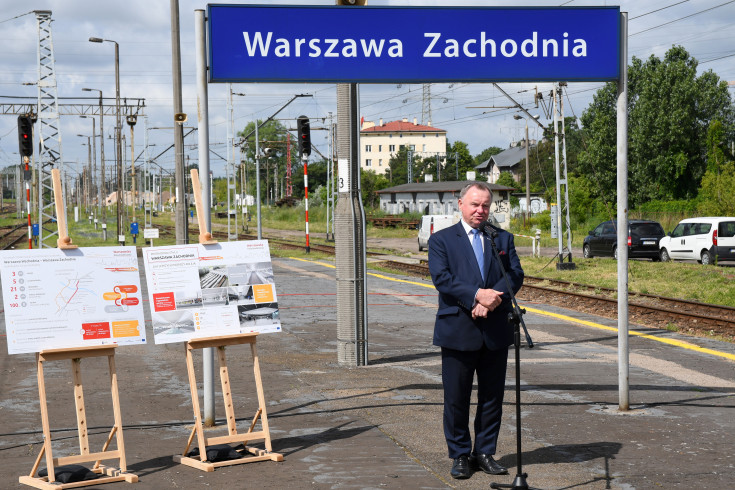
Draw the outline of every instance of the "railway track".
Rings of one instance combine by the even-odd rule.
[[[23,248],[27,248],[28,234],[28,225],[25,224],[20,225],[0,228],[0,248],[3,250],[7,250],[13,248],[18,244],[23,243]]]
[[[735,308],[724,306],[640,293],[629,293],[629,313],[632,321],[666,328],[675,325],[693,331],[702,331],[735,340]],[[530,301],[543,301],[574,309],[591,312],[602,316],[617,317],[617,290],[559,280],[553,280],[527,275],[518,297]],[[392,261],[383,261],[378,264],[386,268],[427,277],[429,273],[428,264],[410,264]]]

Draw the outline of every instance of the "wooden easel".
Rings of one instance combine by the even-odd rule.
[[[202,202],[201,187],[198,171],[197,169],[191,169],[190,173],[192,182],[192,186],[197,214],[197,218],[200,232],[199,235],[199,243],[205,245],[218,244],[217,240],[214,240],[211,233],[207,229],[204,217],[204,211]]]
[[[269,460],[279,462],[284,460],[282,454],[273,452],[269,430],[264,393],[263,391],[256,345],[256,333],[241,334],[193,339],[186,343],[186,360],[195,422],[182,455],[174,455],[174,461],[211,473],[217,467]],[[215,437],[206,437],[203,428],[192,350],[204,348],[216,348],[218,353],[220,378],[226,415],[227,435]],[[258,403],[258,408],[246,433],[238,433],[232,398],[230,381],[225,352],[225,347],[250,343],[253,360],[253,367]],[[241,443],[245,446],[238,451],[243,458],[216,462],[207,462],[206,449],[207,445]],[[198,458],[186,456],[196,434],[199,453]],[[251,447],[246,444],[251,441],[264,441],[265,449]],[[262,431],[254,431],[255,426],[260,418]]]
[[[64,206],[62,189],[59,169],[52,169],[51,172],[54,195],[58,229],[58,233],[59,237],[57,241],[57,248],[62,249],[75,249],[79,247],[73,244],[71,239],[68,235],[65,206]]]
[[[123,481],[134,483],[138,481],[138,476],[127,472],[120,406],[114,356],[117,345],[90,346],[76,348],[44,350],[36,354],[38,384],[44,442],[43,446],[28,476],[19,476],[19,482],[36,488],[50,490],[63,489]],[[57,458],[53,457],[52,444],[43,368],[43,362],[63,360],[71,360],[74,385],[75,408],[76,408],[80,454]],[[81,359],[86,358],[107,356],[109,368],[114,419],[114,425],[101,451],[90,453],[81,374]],[[95,461],[91,471],[101,476],[97,479],[63,484],[55,481],[55,467],[67,464],[76,464]],[[44,477],[35,476],[44,454],[48,476]],[[106,460],[119,460],[119,468],[108,467],[100,464]],[[108,450],[114,436],[116,438],[117,450]]]
[[[125,481],[132,484],[138,481],[138,476],[127,472],[119,396],[114,356],[117,344],[60,349],[49,349],[40,351],[36,356],[37,364],[37,374],[44,444],[28,476],[19,476],[19,482],[36,488],[51,490],[73,488],[112,482]],[[80,451],[78,455],[54,458],[53,453],[43,367],[43,362],[71,359],[74,385],[74,393]],[[81,372],[81,358],[104,357],[108,358],[114,425],[101,451],[90,454]],[[59,237],[56,245],[61,249],[77,249],[68,235],[59,170],[54,168],[51,172],[55,198]],[[56,482],[55,468],[67,464],[75,464],[95,461],[91,471],[101,476],[93,480],[65,483]],[[44,454],[48,476],[44,477],[35,476]],[[118,460],[119,468],[105,466],[100,463],[107,460]],[[118,449],[108,450],[114,436]]]
[[[193,339],[186,342],[186,359],[195,423],[182,455],[174,455],[174,461],[211,473],[217,467],[268,460],[275,461],[284,461],[281,454],[272,452],[272,448],[256,346],[256,333],[239,334]],[[226,414],[228,435],[216,437],[205,437],[203,428],[192,350],[216,347],[218,353],[220,377]],[[254,375],[259,406],[251,422],[247,432],[238,434],[237,430],[225,352],[225,347],[250,343],[254,366]],[[206,229],[198,171],[191,169],[192,185],[200,230],[199,244],[209,245],[218,243]],[[208,462],[206,454],[207,445],[241,443],[245,446],[238,451],[243,458],[216,462]],[[196,434],[199,453],[198,458],[186,456]],[[249,441],[264,441],[265,450],[247,446]],[[255,426],[260,418],[262,430],[254,431]]]

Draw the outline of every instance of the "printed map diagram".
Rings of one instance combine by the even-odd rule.
[[[97,296],[91,288],[93,281],[86,275],[80,278],[69,278],[60,280],[61,289],[54,295],[54,302],[57,308],[56,313],[58,315],[67,314],[71,312],[81,314],[94,313],[96,309],[95,306],[95,297]]]

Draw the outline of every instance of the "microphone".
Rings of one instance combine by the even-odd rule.
[[[493,239],[497,237],[498,235],[497,231],[494,228],[490,220],[488,220],[482,223],[481,223],[479,229],[480,227],[481,231]]]

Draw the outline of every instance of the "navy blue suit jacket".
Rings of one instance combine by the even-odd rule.
[[[513,327],[508,323],[507,314],[512,310],[510,295],[500,267],[504,267],[515,294],[521,287],[525,276],[515,249],[512,233],[494,227],[498,234],[494,241],[500,254],[500,265],[494,257],[490,238],[483,233],[485,278],[483,282],[471,243],[461,223],[462,222],[431,235],[428,244],[429,268],[433,282],[439,294],[433,341],[434,345],[462,351],[479,350],[484,343],[490,351],[506,348],[513,343]],[[473,319],[471,313],[478,288],[490,288],[503,293],[502,304],[484,318]]]

